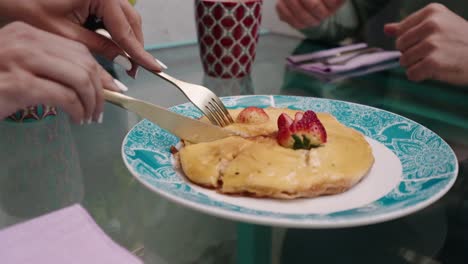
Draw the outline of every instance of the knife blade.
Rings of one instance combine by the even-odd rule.
[[[224,138],[233,135],[233,133],[220,127],[215,126],[210,124],[178,114],[161,107],[142,100],[137,99],[115,92],[104,90],[104,98],[111,103],[126,109],[135,113],[142,117],[147,119],[155,124],[180,138],[193,143],[208,142]]]

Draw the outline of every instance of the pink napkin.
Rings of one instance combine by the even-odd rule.
[[[367,44],[361,43],[362,44],[357,44],[338,48],[301,55],[297,55],[288,57],[289,66],[303,71],[323,75],[332,75],[359,70],[359,69],[368,68],[388,62],[396,66],[394,62],[398,60],[401,55],[401,53],[397,51],[383,51],[366,54],[362,54],[353,58],[344,64],[342,65],[338,64],[334,65],[327,65],[321,62],[315,62],[303,64],[299,64],[300,62],[308,60],[321,58],[342,52],[344,51],[367,47]],[[327,61],[331,62],[336,62],[343,61],[355,55],[353,54],[349,54],[338,58],[332,58]]]
[[[8,228],[0,230],[0,263],[11,264],[86,264],[142,264],[142,261],[114,242],[102,231],[87,212],[79,205],[76,205],[60,210]]]

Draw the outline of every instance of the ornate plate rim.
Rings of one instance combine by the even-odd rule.
[[[334,228],[354,227],[379,223],[396,219],[406,216],[421,210],[436,202],[446,194],[453,186],[458,176],[459,166],[457,158],[453,150],[443,138],[433,131],[419,123],[415,121],[395,113],[375,107],[357,103],[340,100],[314,97],[279,95],[259,95],[246,95],[221,97],[222,100],[255,97],[269,97],[274,98],[278,97],[295,98],[304,98],[327,101],[339,102],[373,109],[384,112],[411,122],[429,131],[438,137],[442,142],[448,146],[452,157],[456,161],[452,177],[446,185],[436,193],[427,199],[420,201],[414,205],[406,206],[400,210],[387,212],[371,216],[361,216],[350,219],[343,219],[332,217],[325,217],[319,220],[315,219],[305,219],[301,220],[285,218],[276,218],[269,216],[265,216],[246,214],[240,212],[236,212],[204,204],[186,199],[172,194],[158,188],[145,181],[133,168],[127,161],[124,148],[129,136],[135,128],[147,120],[144,119],[133,126],[127,133],[122,142],[121,149],[121,155],[125,165],[132,175],[136,179],[150,190],[163,197],[187,208],[225,219],[238,221],[255,224],[291,228],[321,228],[325,229]],[[187,104],[187,102],[170,107],[171,111],[175,107]]]

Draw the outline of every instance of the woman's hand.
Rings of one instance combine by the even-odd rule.
[[[26,107],[41,104],[60,107],[69,114],[74,122],[81,123],[102,120],[103,102],[103,88],[120,91],[113,79],[95,60],[83,44],[40,30],[21,22],[14,22],[0,29],[0,79],[0,120],[17,111]]]
[[[277,0],[276,8],[279,18],[293,27],[297,29],[303,29],[318,26],[322,21],[335,13],[338,9],[344,2],[344,0]]]
[[[402,52],[402,56],[400,60],[401,65],[407,68],[407,75],[410,80],[417,81],[432,79],[443,81],[454,84],[464,85],[468,85],[468,22],[440,4],[431,4],[411,15],[399,23],[395,23],[387,24],[384,29],[387,34],[396,37],[396,48]]]
[[[141,17],[127,0],[36,0],[32,1],[28,0],[4,0],[0,7],[0,16],[8,17],[13,20],[20,20],[42,29],[82,43],[88,47],[91,51],[100,54],[124,67],[129,73],[132,66],[125,53],[127,53],[135,62],[153,70],[159,71],[163,68],[154,57],[144,50],[144,41],[143,37]],[[87,29],[82,26],[91,15],[101,19],[107,29],[110,33],[113,41]],[[133,67],[133,74],[137,67]]]

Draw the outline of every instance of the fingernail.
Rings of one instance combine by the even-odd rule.
[[[121,55],[119,55],[112,61],[115,63],[121,66],[126,70],[128,71],[132,69],[132,65],[129,59],[128,58]]]
[[[116,79],[114,79],[114,82],[117,86],[122,92],[127,92],[128,90],[128,88],[122,83],[118,80]]]
[[[84,121],[82,119],[80,122],[80,125],[83,125],[84,123]]]
[[[113,39],[112,38],[108,31],[104,29],[97,29],[95,32],[109,39]]]
[[[166,70],[167,69],[169,68],[163,63],[159,60],[155,58],[155,60],[162,68]]]
[[[96,121],[100,124],[104,123],[103,122],[103,112],[101,112],[98,118],[98,121]]]
[[[87,120],[87,124],[90,125],[92,122],[92,118],[90,118]]]
[[[136,79],[138,75],[140,68],[137,68],[135,72],[134,80],[135,79]]]

